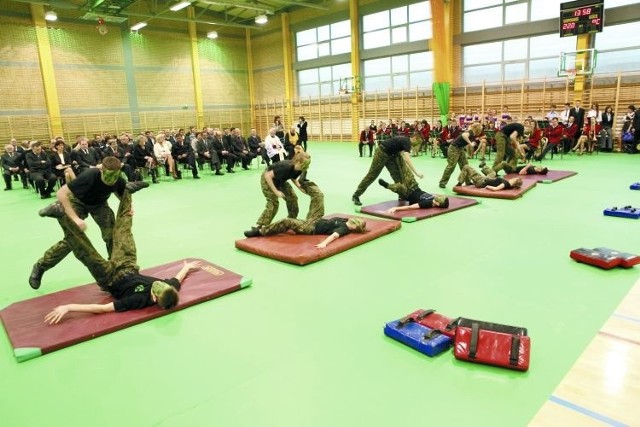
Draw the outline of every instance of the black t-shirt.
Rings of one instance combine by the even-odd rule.
[[[268,167],[267,171],[273,171],[274,174],[273,181],[276,188],[280,189],[285,182],[291,179],[296,179],[302,172],[295,170],[294,166],[293,161],[289,160],[284,160],[277,162],[273,163]]]
[[[520,137],[524,136],[524,125],[523,125],[519,123],[511,123],[501,128],[502,129],[499,131],[503,132],[508,138],[514,131],[517,131],[518,136]]]
[[[526,167],[527,169],[526,173],[527,175],[536,174],[535,168],[536,167],[532,165],[526,166],[528,165],[521,165],[516,167],[516,172],[519,173]]]
[[[90,168],[78,175],[76,179],[67,184],[68,188],[76,199],[87,205],[94,206],[106,203],[111,193],[115,193],[121,196],[125,189],[126,181],[120,176],[113,186],[106,185],[102,180],[100,170],[96,168]]]
[[[351,232],[350,231],[346,224],[349,219],[341,218],[332,218],[330,219],[321,219],[316,222],[315,227],[314,234],[330,235],[336,232],[341,237]]]
[[[411,151],[411,143],[409,138],[397,136],[383,141],[380,143],[383,147],[384,151],[388,154],[393,155],[398,154],[404,151],[410,153]]]
[[[151,288],[154,281],[162,281],[180,291],[180,283],[176,278],[166,279],[159,279],[154,277],[141,275],[138,273],[134,273],[115,283],[108,289],[115,299],[114,306],[116,312],[121,312],[136,309],[142,309],[155,304],[151,297]]]
[[[489,179],[485,181],[485,186],[492,186],[496,187],[500,185],[500,184],[504,184],[504,189],[511,189],[512,187],[509,182],[505,179],[500,177],[495,178]]]
[[[433,201],[435,196],[423,191],[419,188],[416,188],[408,195],[407,200],[411,206],[413,204],[418,204],[421,209],[425,209],[433,207]]]
[[[464,132],[463,131],[451,144],[459,148],[463,148],[468,144],[466,140],[463,137]],[[468,131],[469,135],[469,140],[473,142],[476,138],[476,137],[472,131]]]

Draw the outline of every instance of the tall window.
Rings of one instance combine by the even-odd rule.
[[[363,34],[363,45],[364,49],[369,49],[388,46],[395,44],[431,39],[432,35],[431,14],[429,1],[421,2],[363,16],[362,28]]]
[[[560,38],[558,34],[554,33],[546,35],[465,46],[463,50],[463,79],[466,84],[476,84],[485,81],[492,82],[506,80],[513,80],[557,77],[560,52],[566,52],[575,50],[575,40],[571,38]]]
[[[346,20],[341,22],[301,31],[296,33],[297,60],[302,61],[314,59],[321,57],[351,52],[351,34],[350,21]]]
[[[640,42],[638,38],[640,31],[640,21],[630,23],[612,26],[605,26],[603,32],[595,35],[595,47],[597,51],[597,55],[595,71],[601,73],[608,73],[622,71],[636,71],[640,70]]]
[[[527,0],[464,0],[463,28],[465,32],[469,32],[491,28],[501,27],[505,25],[528,21],[529,19],[528,15],[529,3]],[[550,0],[546,3],[553,3],[558,0]]]
[[[352,76],[351,63],[335,65],[298,71],[298,77],[299,97],[309,97],[330,96],[337,95],[340,89],[340,79]]]
[[[432,52],[421,52],[419,53],[380,58],[364,61],[364,90],[369,91],[410,88],[421,87],[431,87],[432,82],[433,58]]]

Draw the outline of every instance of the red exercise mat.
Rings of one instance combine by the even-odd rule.
[[[392,214],[386,212],[389,208],[400,206],[404,206],[409,203],[395,200],[380,203],[372,205],[365,206],[360,209],[360,213],[366,214],[379,217],[399,220],[405,222],[411,222],[452,212],[456,210],[472,206],[479,203],[476,199],[453,197],[449,197],[449,208],[444,208],[434,207],[426,209],[406,210],[398,211]]]
[[[523,183],[521,187],[522,188],[497,191],[492,191],[485,188],[478,188],[473,185],[454,186],[453,191],[458,194],[469,196],[492,198],[509,199],[517,199],[536,185],[537,181],[523,179]]]
[[[235,241],[235,247],[241,250],[277,260],[299,265],[306,265],[331,256],[395,231],[401,227],[401,223],[397,221],[376,220],[366,218],[366,233],[351,233],[334,241],[325,248],[319,249],[313,246],[323,240],[328,236],[316,235],[307,235],[283,234],[265,237],[254,237]],[[354,215],[340,214],[334,214],[327,217],[338,217],[349,218]]]
[[[109,293],[104,292],[95,284],[88,284],[14,303],[0,311],[0,316],[14,351],[17,361],[22,362],[56,350],[165,315],[246,287],[251,285],[251,280],[202,259],[203,266],[201,270],[192,271],[184,280],[181,286],[179,304],[172,310],[163,310],[157,306],[117,313],[94,314],[73,312],[66,315],[59,324],[51,325],[44,322],[45,315],[58,306],[71,303],[94,304],[105,304],[113,300]],[[140,271],[141,274],[162,278],[173,277],[181,268],[185,259]],[[186,259],[187,263],[198,259]]]

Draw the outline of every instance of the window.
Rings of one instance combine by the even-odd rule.
[[[595,35],[595,47],[597,51],[597,55],[595,67],[595,72],[606,73],[624,71],[636,71],[640,70],[640,61],[638,60],[640,52],[640,42],[637,35],[640,31],[640,22],[632,22],[630,23],[604,27],[603,32]]]
[[[430,39],[432,36],[432,31],[430,11],[430,6],[428,1],[421,2],[363,16],[362,26],[363,36],[363,45],[364,49],[370,49],[388,46],[397,44]]]
[[[340,22],[298,32],[296,34],[297,60],[302,61],[314,59],[321,57],[347,53],[351,51],[350,21],[346,20]]]
[[[364,61],[364,89],[367,91],[385,91],[389,89],[395,90],[408,88],[423,87],[431,87],[432,82],[433,58],[433,52],[422,52],[418,53],[381,58]]]
[[[308,97],[331,96],[338,94],[340,87],[340,79],[352,76],[351,63],[337,65],[317,68],[298,71],[299,98]]]
[[[519,80],[526,78],[534,78],[557,77],[560,52],[575,51],[575,40],[571,38],[560,38],[557,33],[545,35],[465,46],[463,48],[463,76],[465,84],[478,84],[484,81]]]

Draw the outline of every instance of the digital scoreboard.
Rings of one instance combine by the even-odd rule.
[[[560,37],[566,37],[599,32],[603,31],[604,21],[604,0],[600,1],[586,0],[574,1],[561,4],[560,29]]]

